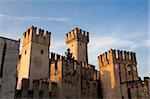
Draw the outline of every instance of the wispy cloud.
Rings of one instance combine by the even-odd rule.
[[[138,48],[146,47],[149,48],[150,44],[150,40],[146,40],[142,42],[136,42],[131,40],[118,38],[113,37],[109,36],[105,36],[103,37],[95,37],[91,38],[89,46],[89,54],[90,58],[89,56],[90,63],[95,64],[93,65],[97,65],[97,56],[105,52],[106,51],[108,51],[110,49],[120,49],[125,50],[134,51]]]
[[[51,44],[51,50],[50,48],[51,52],[52,52],[60,54],[60,55],[64,55],[64,54],[66,50],[66,46],[65,42],[62,42],[65,40],[53,40]]]
[[[150,46],[150,39],[146,40],[143,42],[144,47],[145,46]]]
[[[137,46],[136,43],[133,42],[133,41],[121,39],[107,36],[103,36],[105,37],[101,37],[97,38],[99,37],[91,38],[90,46],[89,44],[90,51],[88,52],[93,53],[97,50],[103,52],[101,51],[106,51],[111,48],[117,48],[115,49],[124,48],[133,49]]]
[[[2,14],[0,14],[0,18],[2,18],[12,20],[25,21],[37,21],[35,22],[40,21],[57,21],[66,22],[72,20],[70,18],[58,17],[54,17],[46,16],[48,17],[34,16],[13,16]]]
[[[117,38],[109,36],[104,36],[102,37],[92,37],[90,40],[89,47],[88,45],[89,58],[89,62],[92,64],[97,65],[97,56],[112,48],[113,49],[119,49],[133,51],[138,48],[145,47],[149,47],[150,45],[150,40],[146,40],[142,42],[137,42],[126,39]],[[64,54],[66,50],[66,46],[65,42],[62,41],[64,40],[56,40],[52,42],[51,47],[51,52],[60,53],[58,54],[64,55]]]

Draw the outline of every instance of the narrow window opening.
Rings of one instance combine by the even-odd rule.
[[[5,42],[3,49],[2,57],[1,64],[0,73],[0,77],[4,76],[3,75],[3,70],[4,62],[6,51],[6,44]]]
[[[27,53],[26,49],[25,51],[25,55]]]
[[[41,50],[41,54],[45,53],[43,52],[45,51]]]

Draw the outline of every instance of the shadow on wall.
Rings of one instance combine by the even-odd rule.
[[[105,70],[104,70],[102,75],[101,73],[101,80],[102,88],[103,98],[106,99],[115,99],[115,91],[114,90],[115,86],[112,86],[112,84],[111,73],[109,71]]]

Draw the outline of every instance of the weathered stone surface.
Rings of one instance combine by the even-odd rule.
[[[20,89],[21,87],[21,80],[24,78],[30,79],[30,82],[34,81],[32,80],[43,79],[48,78],[49,67],[49,55],[50,37],[51,33],[47,31],[45,33],[44,30],[38,29],[37,31],[37,27],[33,27],[33,26],[27,30],[23,35],[22,41],[23,39],[22,49],[21,58],[19,59],[18,72],[18,80],[17,89]],[[29,84],[29,89],[32,89],[32,84]]]
[[[121,98],[132,98],[136,99],[140,97],[140,99],[142,98],[147,99],[149,98],[149,94],[148,91],[149,87],[148,83],[150,79],[150,78],[146,78],[148,79],[144,82],[140,79],[139,78],[137,70],[137,66],[136,57],[135,53],[131,52],[122,51],[116,50],[118,51],[114,50],[110,49],[112,50],[110,50],[99,56],[98,55],[99,68],[101,76],[100,75],[101,79],[102,89],[103,93],[103,97],[107,99],[114,98],[114,99]],[[147,80],[147,85],[146,83]]]
[[[99,71],[94,68],[96,67],[88,63],[87,45],[89,41],[89,33],[77,28],[74,29],[66,35],[66,44],[69,49],[66,53],[66,57],[64,56],[53,53],[50,54],[49,45],[50,47],[50,32],[39,29],[35,27],[30,27],[23,35],[22,52],[18,59],[18,42],[16,41],[4,38],[0,38],[0,70],[1,68],[0,77],[0,98],[14,98],[18,99],[22,98],[35,99],[65,99],[69,98],[82,99],[95,99],[99,98],[110,99],[118,99],[131,98],[138,99],[136,98],[145,99],[150,99],[150,77],[145,77],[143,82],[138,75],[137,68],[137,64],[136,57],[135,53],[131,52],[115,50],[110,50],[106,52],[98,57]],[[18,70],[18,80],[16,80],[17,76],[15,71]],[[17,62],[18,60],[18,68],[16,68]],[[15,89],[16,85],[17,87],[16,92]]]
[[[0,98],[10,98],[8,99],[14,98],[16,85],[17,69],[17,65],[19,53],[19,42],[17,41],[6,38],[0,37]]]
[[[88,63],[88,51],[87,47],[88,49],[87,45],[89,41],[89,33],[78,28],[74,28],[72,31],[66,34],[66,38],[65,41],[66,39],[67,48],[69,48],[75,60],[77,60],[83,62]]]

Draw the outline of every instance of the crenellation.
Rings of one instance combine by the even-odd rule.
[[[89,32],[87,32],[83,30],[76,27],[77,28],[72,29],[72,31],[67,33],[66,36],[66,43],[68,43],[75,39],[79,40],[80,41],[88,43],[89,41]]]
[[[109,56],[110,60],[112,56],[113,59],[116,59],[116,50],[115,49],[111,49],[107,52],[109,52]]]
[[[144,83],[147,87],[148,85],[150,89],[150,77],[144,77]]]
[[[133,53],[132,51],[131,55],[131,59],[134,64],[137,64],[136,57],[136,53]]]
[[[104,66],[103,65],[102,55],[99,55],[98,58],[98,62],[100,67]]]
[[[55,53],[51,52],[50,57],[51,60],[55,60]]]
[[[36,30],[34,33],[32,29],[32,41],[34,42],[38,42],[42,44],[49,45],[50,45],[50,38],[51,32],[45,31],[43,29],[39,28],[37,33]]]
[[[20,90],[16,90],[16,98],[35,98],[33,99],[40,98],[49,98],[49,82],[44,80],[34,80],[32,81],[33,87],[32,89],[29,89],[29,85],[30,83],[29,79],[23,78],[22,81],[22,86]]]
[[[83,30],[82,35],[86,36],[86,31],[84,31]]]
[[[104,53],[98,56],[98,62],[100,67],[106,66],[112,63],[117,63],[115,64],[124,63],[125,64],[127,62],[131,63],[136,65],[136,62],[135,53],[131,52],[127,51],[129,52],[120,50],[114,50],[110,49],[108,52],[104,52]]]
[[[71,37],[74,37],[72,35],[75,33],[75,29],[71,29],[73,30],[70,32]]]
[[[105,52],[102,57],[104,58],[102,58],[104,65],[109,64],[109,61],[107,52]]]
[[[29,79],[23,78],[22,81],[22,88],[20,88],[24,91],[27,91],[29,88]]]
[[[124,51],[125,56],[125,60],[129,60],[129,52]]]
[[[105,66],[111,63],[111,58],[110,54],[111,56],[110,52],[111,51],[107,52],[106,52],[101,55],[98,56],[99,67],[100,66]]]
[[[75,29],[74,27],[74,37],[78,35],[79,31],[80,30],[76,27]]]
[[[38,80],[33,80],[32,84],[33,82],[33,89],[34,91],[39,90],[40,86],[39,88],[40,84],[40,81]]]
[[[51,32],[45,31],[43,29],[31,26],[23,35],[23,42],[22,53],[19,57],[18,66],[18,79],[10,78],[10,80],[14,79],[19,87],[14,91],[15,95],[15,99],[27,98],[30,99],[40,99],[47,98],[45,99],[56,98],[74,98],[85,99],[89,98],[96,99],[101,97],[106,99],[113,98],[115,99],[120,98],[136,98],[134,99],[140,98],[149,99],[150,89],[150,77],[144,77],[144,81],[139,78],[137,71],[136,55],[134,52],[112,49],[98,56],[99,70],[96,69],[95,66],[88,63],[87,43],[89,42],[89,33],[79,28],[75,28],[70,32],[66,34],[66,41],[68,49],[64,56],[51,52],[50,54],[49,44],[50,46],[50,36]],[[1,90],[1,85],[3,93],[8,88],[8,84],[4,88],[1,82],[5,85],[5,82],[2,82],[0,78],[0,92]],[[5,48],[4,44],[2,42],[2,46],[0,55],[3,55]],[[13,90],[9,91],[4,93],[9,93]],[[12,46],[11,42],[7,42]],[[12,75],[16,74],[14,71]],[[14,83],[11,85],[15,85]],[[0,97],[1,99],[1,92]]]
[[[53,61],[62,60],[66,60],[66,57],[52,52],[50,54],[50,60]]]
[[[123,60],[123,51],[122,50],[120,51],[121,50],[117,50],[118,55],[118,59],[121,60]]]
[[[99,61],[101,65],[104,64],[108,64],[114,62],[116,63],[129,61],[136,64],[136,60],[135,53],[127,51],[118,50],[114,50],[110,49],[108,52],[104,52],[103,54],[98,57]]]
[[[51,32],[45,31],[42,29],[41,28],[37,29],[37,27],[33,27],[33,26],[29,28],[28,28],[26,32],[23,33],[23,46],[27,44],[32,41],[33,42],[38,42],[42,44],[49,45],[50,45],[50,38]]]
[[[82,29],[79,29],[79,33],[82,34]]]
[[[95,69],[95,66],[89,64],[90,69],[94,71],[98,71]]]
[[[36,34],[37,34],[37,27],[32,26],[30,29],[30,32],[32,32]]]

